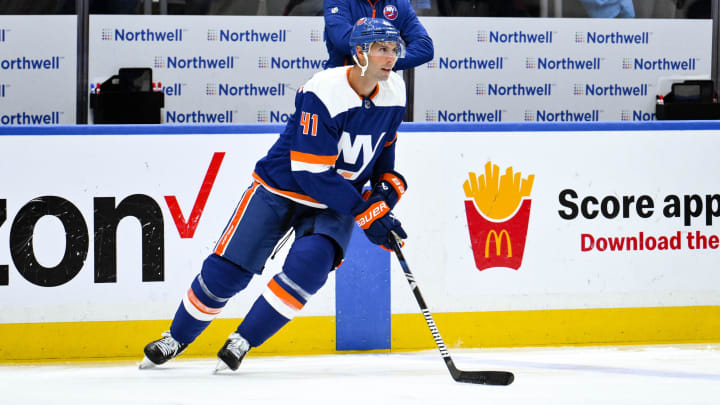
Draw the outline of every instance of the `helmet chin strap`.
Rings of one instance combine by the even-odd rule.
[[[365,76],[364,75],[369,65],[369,59],[367,54],[363,51],[360,52],[364,55],[364,56],[366,60],[366,63],[363,67],[358,60],[357,55],[353,54],[353,59],[357,65],[361,68],[361,76]]]

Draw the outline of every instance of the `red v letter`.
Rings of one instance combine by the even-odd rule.
[[[191,212],[189,220],[186,222],[175,196],[165,196],[166,202],[173,218],[181,238],[192,238],[194,234],[207,201],[225,154],[224,152],[215,152],[212,158],[210,165],[206,174],[194,205]]]

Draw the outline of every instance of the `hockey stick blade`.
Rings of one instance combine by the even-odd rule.
[[[454,380],[458,382],[477,384],[506,386],[511,384],[514,380],[514,374],[506,371],[466,371],[456,370],[456,373],[451,373]]]
[[[401,266],[405,276],[424,317],[441,355],[442,356],[453,379],[458,382],[489,385],[500,385],[504,386],[509,385],[514,381],[514,374],[506,371],[463,371],[456,368],[431,314],[426,304],[412,273],[411,272],[401,249],[401,239],[392,231],[393,238],[391,238],[392,247]]]

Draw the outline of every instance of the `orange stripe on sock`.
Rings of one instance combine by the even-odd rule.
[[[250,189],[246,191],[242,198],[240,203],[231,220],[231,221],[226,230],[220,239],[214,253],[221,255],[223,254],[239,223],[244,213],[248,203],[252,196],[253,196],[256,189],[260,184],[256,181],[255,181]]]
[[[222,308],[212,308],[205,305],[200,301],[194,293],[191,287],[187,293],[189,300],[193,305],[196,308],[200,311],[206,314],[212,315],[216,315],[221,312]]]
[[[292,308],[296,310],[302,309],[304,305],[298,300],[281,287],[274,279],[271,279],[269,283],[268,282],[268,287],[273,293],[275,295],[287,305]]]

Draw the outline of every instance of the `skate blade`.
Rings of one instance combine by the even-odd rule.
[[[230,369],[221,359],[218,359],[214,373],[216,374]]]
[[[139,369],[149,369],[157,367],[157,364],[154,363],[146,357],[144,357],[142,361],[138,364]]]

